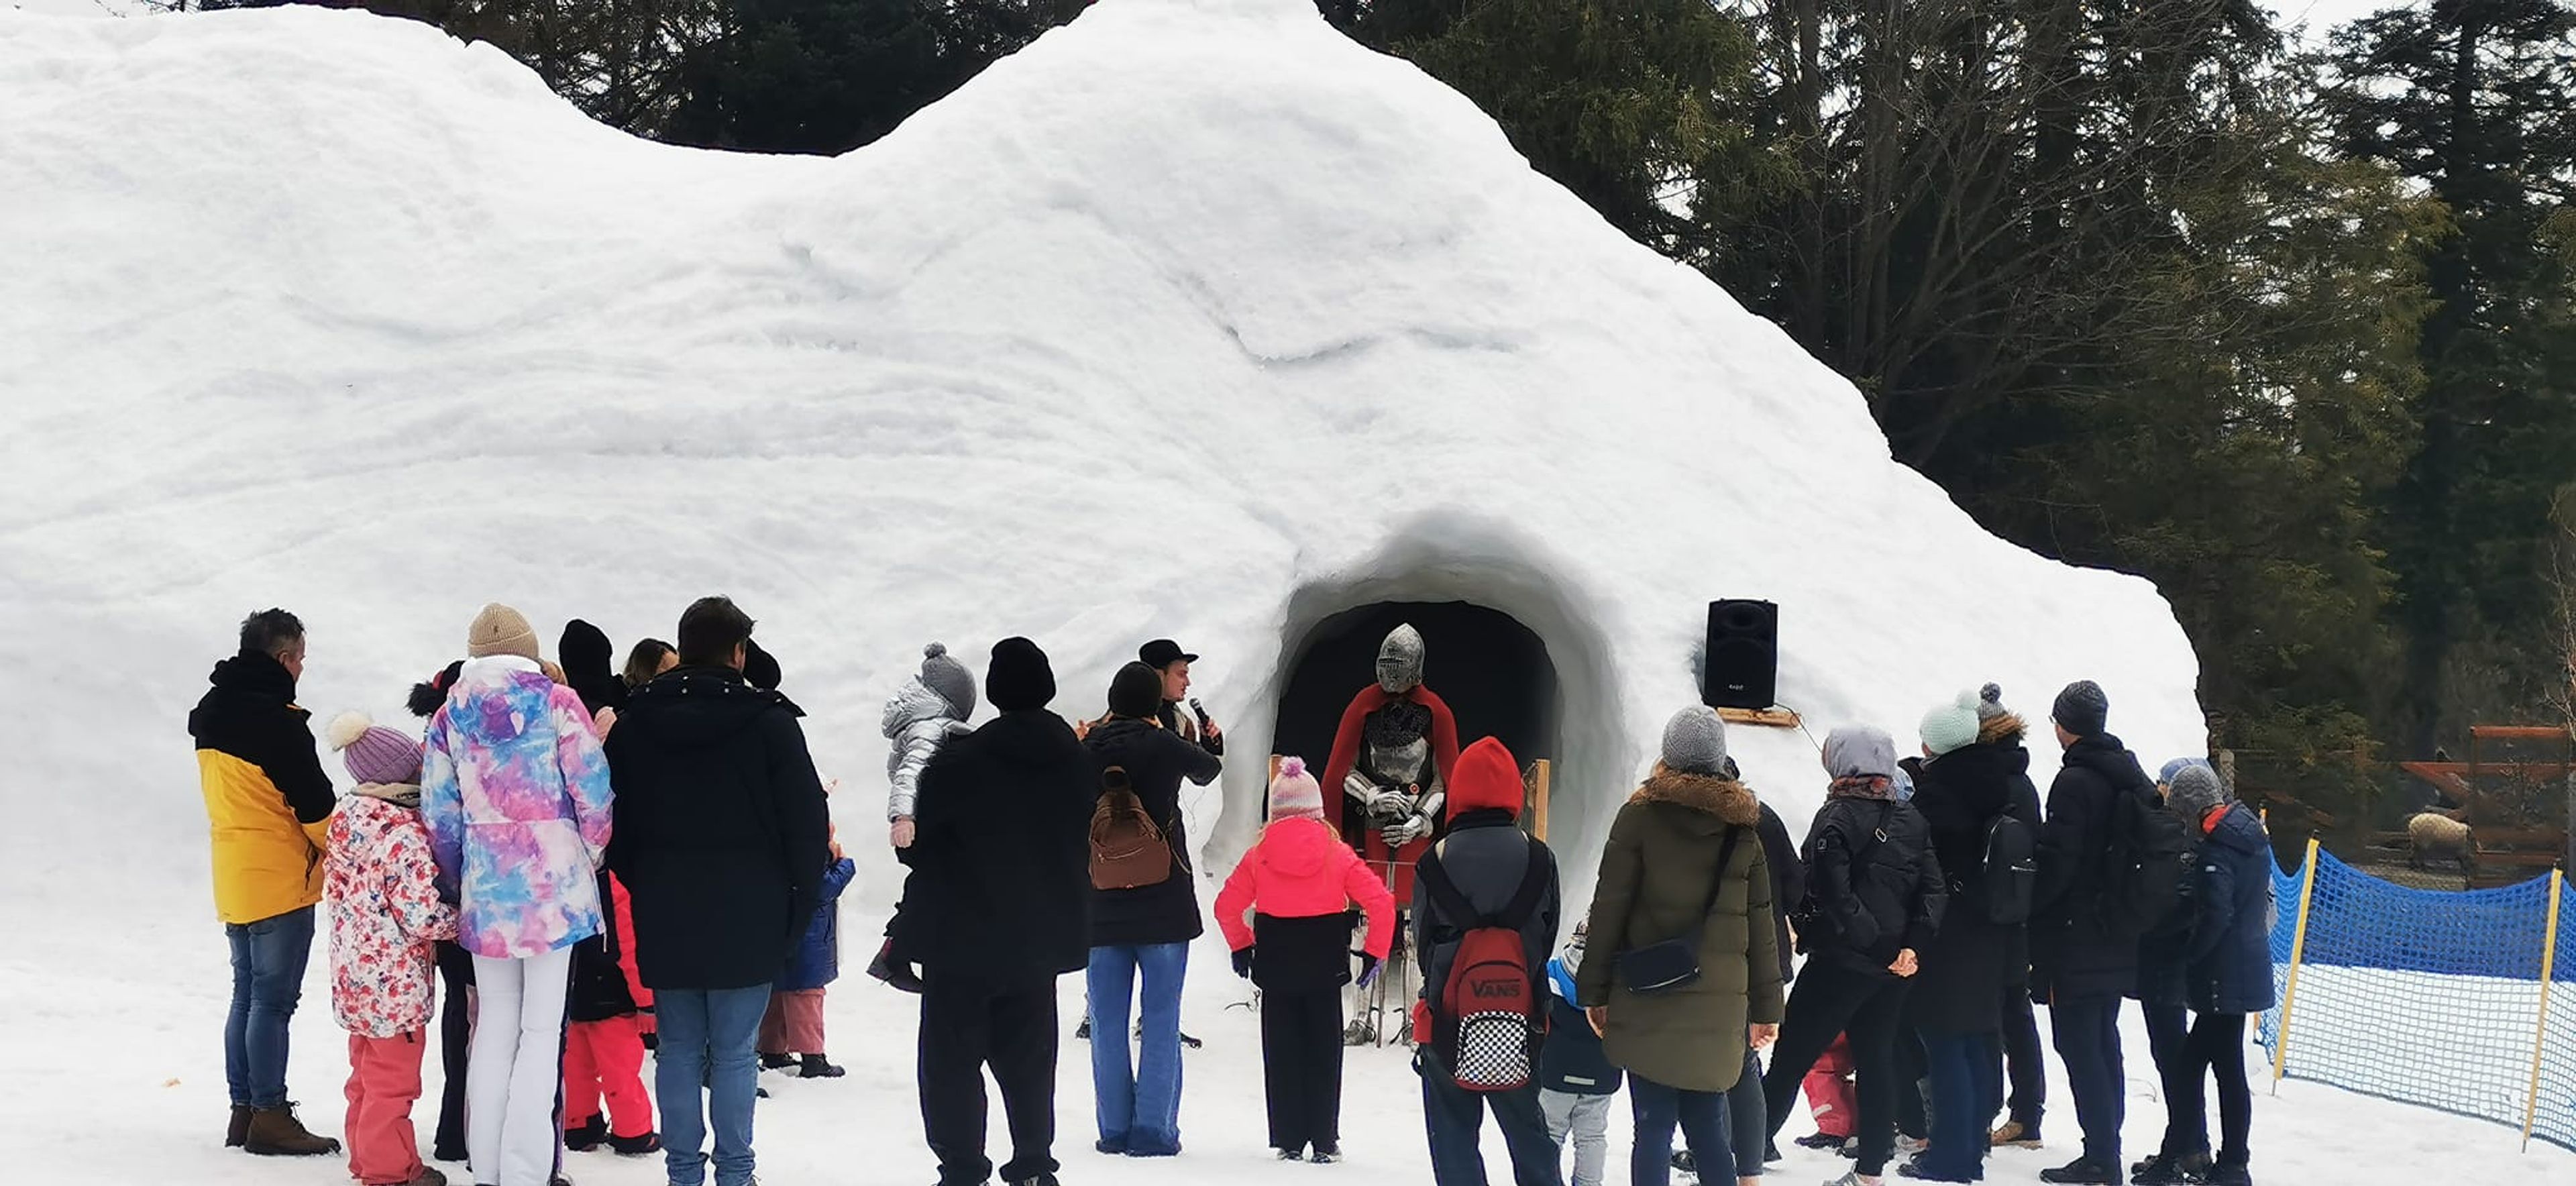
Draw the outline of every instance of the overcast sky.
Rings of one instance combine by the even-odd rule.
[[[2388,8],[2411,7],[2418,0],[2266,0],[2267,6],[2280,16],[2283,25],[2307,24],[2311,37],[2321,40],[2332,27]]]

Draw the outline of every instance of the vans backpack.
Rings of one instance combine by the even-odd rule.
[[[2026,923],[2033,912],[2037,871],[2035,831],[2024,821],[2007,813],[1995,817],[1987,827],[1982,863],[1981,904],[1988,922],[2012,927]]]
[[[1533,917],[1549,881],[1550,865],[1546,849],[1534,840],[1528,846],[1528,865],[1517,891],[1501,913],[1480,915],[1444,872],[1435,849],[1421,858],[1415,873],[1438,914],[1467,923],[1445,978],[1428,1001],[1430,1021],[1429,1047],[1449,1067],[1452,1080],[1464,1090],[1483,1093],[1515,1091],[1530,1084],[1537,1075],[1548,1004],[1537,970],[1530,967],[1521,929]]]
[[[2145,795],[2124,789],[2117,791],[2111,829],[2110,866],[2106,875],[2103,908],[2104,923],[2116,934],[2143,936],[2163,922],[2181,902],[2196,856],[2188,825]]]
[[[1095,890],[1125,890],[1161,884],[1171,877],[1174,861],[1172,848],[1163,829],[1155,823],[1134,791],[1124,767],[1110,766],[1102,771],[1102,787],[1089,828],[1089,873]]]

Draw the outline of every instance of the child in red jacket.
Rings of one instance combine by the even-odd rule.
[[[576,945],[563,1063],[563,1125],[565,1146],[582,1153],[605,1145],[621,1155],[640,1156],[661,1150],[651,1098],[643,1080],[645,1006],[652,1000],[636,975],[631,903],[626,889],[612,874],[599,873],[605,931]]]
[[[1373,980],[1395,933],[1393,900],[1382,876],[1372,872],[1324,819],[1322,789],[1299,757],[1284,758],[1269,790],[1270,821],[1261,839],[1230,875],[1214,903],[1219,927],[1233,953],[1234,968],[1262,988],[1261,1019],[1270,1143],[1283,1161],[1308,1157],[1317,1164],[1339,1161],[1338,1123],[1343,1047],[1341,985],[1350,982],[1350,907],[1354,902],[1367,914],[1366,942],[1359,984]]]

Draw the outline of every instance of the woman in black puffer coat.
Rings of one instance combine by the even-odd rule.
[[[1968,692],[1926,714],[1921,726],[1925,759],[1908,761],[1916,789],[1912,805],[1926,819],[1933,849],[1945,877],[1948,901],[1939,931],[1921,958],[1921,970],[1910,989],[1908,1021],[1921,1038],[1926,1054],[1936,1128],[1915,1172],[1928,1181],[1973,1181],[1982,1177],[1988,1102],[2001,1094],[1995,1049],[2003,1019],[2001,1007],[2025,924],[1997,922],[1988,909],[1987,847],[1999,819],[2010,817],[2035,841],[2039,820],[2023,816],[2038,796],[2028,777],[2029,756],[2015,735],[1982,741],[1978,693]]]

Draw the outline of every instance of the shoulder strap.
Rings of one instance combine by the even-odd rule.
[[[1545,846],[1533,838],[1526,838],[1527,864],[1521,883],[1502,915],[1490,921],[1494,924],[1517,929],[1533,918],[1540,896],[1546,891],[1550,860]]]
[[[1727,879],[1727,874],[1733,855],[1740,841],[1743,829],[1737,826],[1729,825],[1724,831],[1715,873],[1712,878],[1711,885],[1699,915],[1700,925],[1705,926],[1706,919],[1714,910]]]
[[[1435,845],[1416,862],[1416,878],[1430,896],[1432,906],[1441,914],[1449,916],[1458,929],[1465,930],[1477,925],[1474,909],[1446,873],[1438,858],[1440,847]]]

